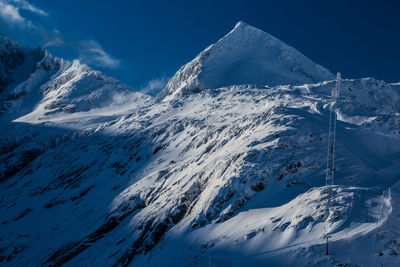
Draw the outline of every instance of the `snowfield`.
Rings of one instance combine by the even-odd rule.
[[[335,85],[332,74],[284,43],[261,31],[241,22],[228,34],[178,71],[161,93],[155,98],[141,94],[78,61],[69,62],[53,56],[46,51],[29,49],[2,35],[0,41],[1,75],[0,190],[0,263],[9,266],[39,265],[50,266],[244,266],[395,266],[400,264],[400,213],[400,86],[371,78],[343,80],[338,107],[335,184],[329,209],[325,176],[329,113],[331,90]],[[330,255],[325,255],[325,234],[330,234]]]

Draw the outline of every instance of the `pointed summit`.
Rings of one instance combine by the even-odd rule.
[[[318,82],[333,79],[334,75],[330,71],[315,63],[293,48],[281,41],[265,32],[247,24],[243,21],[239,21],[232,30],[217,42],[211,45],[202,52],[194,59],[182,67],[171,79],[164,90],[157,97],[158,100],[174,98],[176,96],[189,94],[194,92],[198,92],[204,89],[209,89],[242,84],[253,84],[261,86],[268,85],[273,86],[283,84],[301,84]]]
[[[247,26],[248,24],[243,21],[238,21],[235,26],[233,30],[235,30],[237,28]]]

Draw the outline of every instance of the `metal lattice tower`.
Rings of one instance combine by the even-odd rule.
[[[332,90],[332,101],[330,107],[329,131],[328,142],[327,166],[326,171],[326,185],[329,186],[333,185],[334,180],[335,164],[335,150],[336,132],[336,128],[337,114],[336,116],[337,101],[339,97],[340,91],[341,74],[337,72],[336,86]]]
[[[332,101],[330,104],[330,113],[329,126],[328,145],[327,162],[326,175],[326,186],[328,186],[328,200],[326,208],[326,215],[328,219],[330,213],[331,199],[331,187],[334,181],[334,174],[336,170],[335,167],[335,152],[336,130],[336,126],[337,116],[336,112],[337,106],[337,101],[339,97],[340,91],[341,74],[337,72],[336,86],[333,88],[331,93],[332,97]],[[329,238],[331,237],[328,233],[326,228],[327,226],[325,223],[324,228],[324,239],[326,239],[326,250],[325,254],[329,256]],[[325,222],[328,223],[328,220]]]

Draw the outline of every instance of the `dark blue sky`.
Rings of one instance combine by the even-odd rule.
[[[36,10],[20,5],[25,0],[0,0],[0,3],[16,6],[23,21],[2,15],[0,19],[0,30],[30,46],[47,45],[49,50],[58,56],[70,59],[78,57],[88,61],[92,65],[136,88],[142,87],[150,80],[164,78],[173,75],[178,68],[193,58],[208,45],[216,41],[232,29],[237,21],[242,20],[271,34],[297,49],[311,59],[334,72],[341,71],[346,78],[354,78],[371,76],[391,82],[400,82],[400,0],[388,1],[307,1],[291,0],[269,1],[208,1],[171,1],[76,0],[60,1],[34,0],[28,1]]]

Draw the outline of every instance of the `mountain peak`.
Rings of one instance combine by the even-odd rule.
[[[236,33],[252,34],[255,35],[262,33],[262,34],[270,36],[269,34],[255,27],[250,25],[243,21],[238,21],[232,30],[222,38],[222,39],[231,34]]]
[[[249,25],[245,22],[243,21],[238,21],[235,26],[234,29],[236,29],[240,27],[244,27]]]
[[[168,83],[165,89],[158,95],[157,100],[159,101],[163,99],[168,100],[176,96],[199,92],[204,89],[210,89],[234,85],[249,84],[263,86],[267,85],[272,86],[283,84],[300,84],[320,82],[326,80],[330,80],[335,77],[330,71],[315,63],[293,48],[269,34],[250,25],[240,20],[231,31],[215,43],[209,46],[194,59],[182,67],[172,78]]]
[[[234,27],[231,31],[231,32],[235,31],[239,31],[245,29],[253,30],[255,31],[262,32],[265,34],[267,34],[268,33],[264,32],[263,31],[243,21],[238,21]]]

